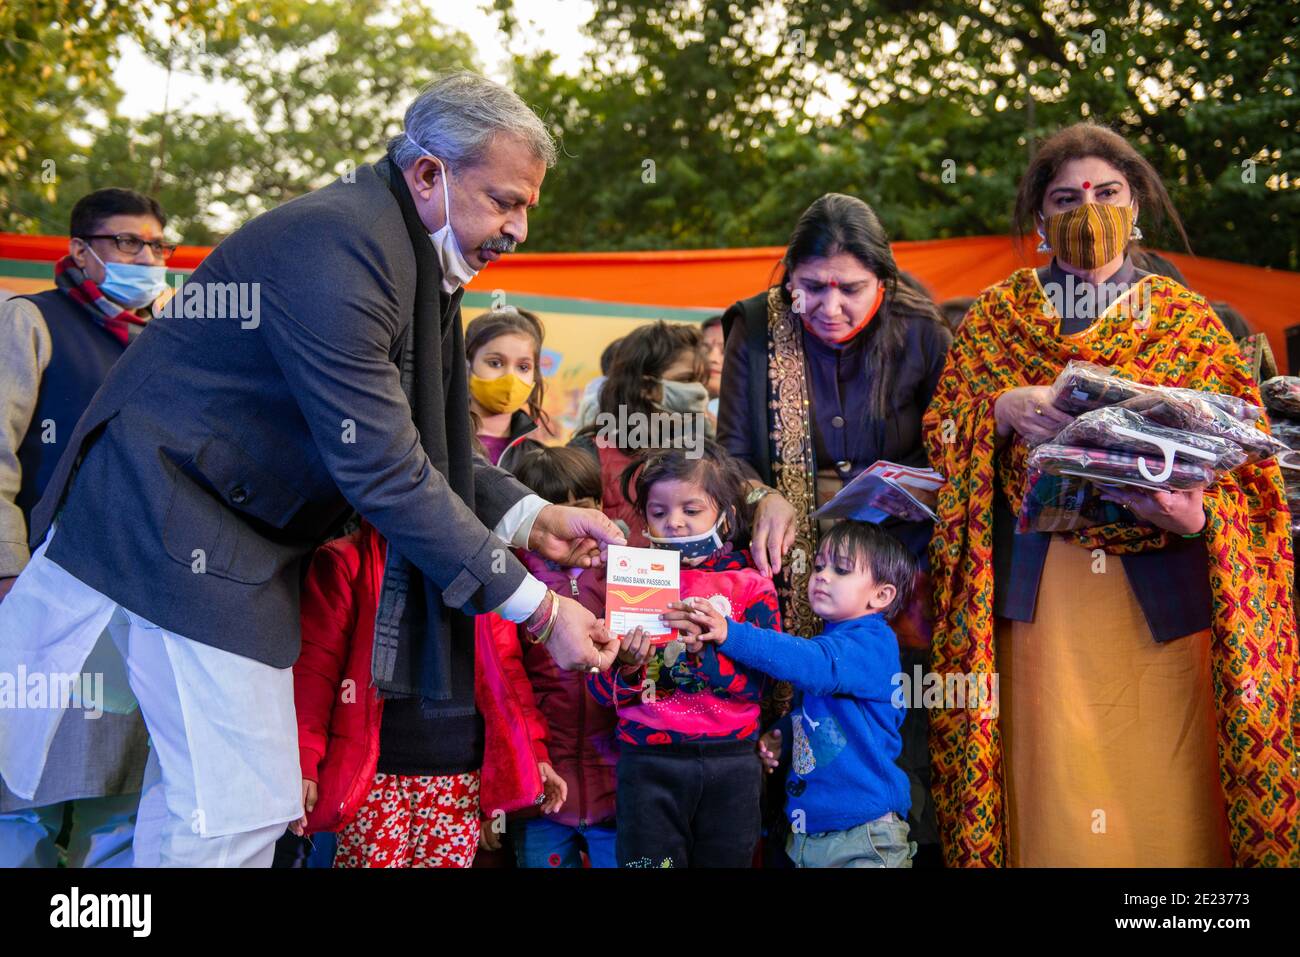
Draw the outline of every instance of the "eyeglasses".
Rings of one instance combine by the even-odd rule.
[[[177,244],[163,242],[159,240],[147,241],[133,234],[120,233],[118,234],[104,234],[90,235],[77,237],[84,241],[99,239],[109,239],[113,240],[118,250],[126,255],[137,255],[145,245],[149,246],[155,256],[165,259],[170,258],[177,248]]]

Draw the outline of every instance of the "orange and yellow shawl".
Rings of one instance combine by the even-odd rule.
[[[1025,385],[1048,385],[1071,358],[1098,363],[1131,380],[1230,393],[1259,404],[1260,398],[1232,339],[1203,298],[1166,277],[1146,276],[1084,332],[1061,337],[1057,317],[1033,269],[1023,269],[980,294],[957,333],[923,428],[931,464],[946,475],[931,552],[936,617],[932,667],[941,674],[995,672],[993,604],[992,519],[995,480],[1013,504],[1022,501],[1026,476],[1024,443],[1016,440],[996,449],[993,403],[1004,390]],[[1208,551],[1213,602],[1212,670],[1217,711],[1221,781],[1226,798],[1234,860],[1239,865],[1298,866],[1300,859],[1295,738],[1300,719],[1300,697],[1296,693],[1297,651],[1292,599],[1293,560],[1283,482],[1275,462],[1237,468],[1204,493],[1208,520],[1203,533]],[[1003,866],[1006,860],[1001,746],[997,718],[978,708],[931,711],[932,782],[945,854],[949,866]],[[1148,525],[1112,524],[1069,533],[1078,546],[1119,554],[1162,548],[1168,534]]]

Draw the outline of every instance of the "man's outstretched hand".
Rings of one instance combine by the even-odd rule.
[[[613,663],[619,651],[619,641],[611,639],[602,621],[579,603],[563,596],[556,596],[559,603],[557,618],[551,634],[545,645],[555,661],[563,670],[574,671],[607,670]],[[538,610],[549,608],[549,599]]]
[[[528,550],[563,565],[582,567],[594,567],[602,564],[606,547],[610,544],[625,545],[626,538],[615,523],[598,510],[558,505],[546,505],[537,515],[528,539]]]

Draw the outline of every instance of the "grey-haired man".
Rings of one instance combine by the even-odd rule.
[[[216,248],[176,296],[184,304],[154,319],[110,375],[84,414],[31,521],[32,545],[40,545],[0,609],[0,667],[77,671],[110,617],[123,613],[131,625],[117,640],[154,745],[137,827],[137,844],[151,848],[136,861],[168,865],[265,866],[285,825],[303,814],[290,667],[299,653],[299,577],[303,560],[356,510],[389,541],[388,558],[375,626],[374,681],[387,696],[385,715],[452,767],[478,761],[482,744],[473,698],[472,614],[495,611],[549,637],[548,647],[562,667],[607,668],[617,650],[599,621],[575,602],[549,592],[514,559],[508,543],[567,561],[599,562],[601,546],[624,538],[599,512],[549,505],[473,452],[460,312],[461,287],[475,272],[523,240],[554,146],[545,128],[515,93],[480,77],[461,73],[433,84],[412,103],[385,159],[252,220]],[[20,796],[33,790],[61,711],[0,712],[0,774]],[[259,305],[260,315],[229,317],[219,305],[233,293]]]

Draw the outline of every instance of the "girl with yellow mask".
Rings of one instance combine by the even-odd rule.
[[[466,330],[466,354],[469,367],[470,406],[474,417],[476,434],[489,460],[497,465],[509,449],[521,443],[541,425],[549,429],[549,422],[542,408],[544,389],[540,366],[544,330],[538,316],[509,305],[481,314],[469,323]]]

